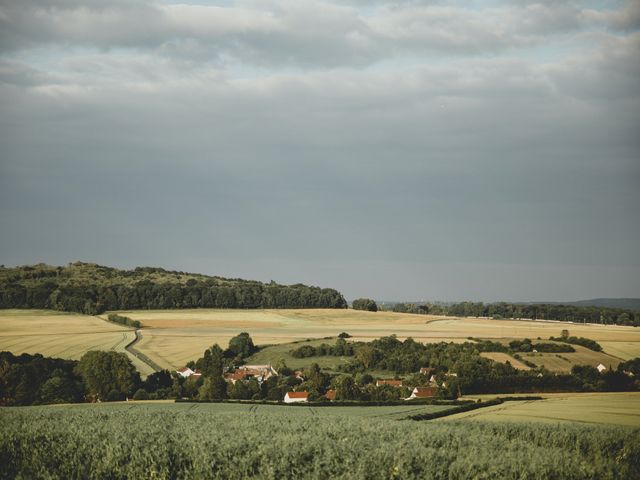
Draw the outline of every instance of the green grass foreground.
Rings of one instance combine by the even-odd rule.
[[[385,479],[389,478],[508,479],[542,478],[549,479],[628,479],[640,477],[640,430],[626,427],[495,423],[454,421],[446,423],[417,422],[400,419],[417,412],[437,411],[441,406],[294,408],[263,405],[204,404],[104,404],[54,407],[5,408],[0,410],[0,478],[128,479],[133,478],[177,479],[306,478]]]

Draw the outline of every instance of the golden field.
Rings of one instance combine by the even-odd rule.
[[[343,331],[349,333],[354,340],[370,340],[395,333],[400,339],[411,337],[418,341],[429,342],[449,341],[463,342],[469,337],[497,339],[530,338],[559,336],[563,329],[568,329],[571,335],[587,337],[600,342],[605,346],[623,346],[629,352],[640,350],[640,329],[631,327],[573,324],[555,322],[443,317],[383,312],[320,309],[298,310],[235,310],[194,309],[190,310],[150,310],[122,311],[117,313],[142,322],[142,340],[135,347],[164,368],[178,368],[202,355],[203,351],[216,342],[225,348],[230,338],[243,331],[249,332],[257,345],[289,343],[298,340],[334,337]],[[76,359],[89,349],[121,349],[134,334],[130,329],[106,322],[96,317],[47,311],[19,310],[0,310],[0,349],[9,350],[15,353],[28,352]],[[607,356],[597,359],[607,366],[620,360]],[[572,355],[589,355],[593,353],[576,352],[575,354],[560,354],[568,358]],[[542,361],[543,356],[528,359],[535,363]],[[547,361],[552,369],[562,370],[562,365],[553,366]],[[589,356],[588,363],[595,359]]]
[[[26,353],[32,354],[39,353],[46,356],[77,360],[89,350],[112,350],[125,352],[124,347],[136,337],[132,329],[107,322],[91,316],[52,311],[32,310],[0,310],[0,351],[9,351],[15,354]],[[152,373],[152,369],[132,355],[128,355],[138,370],[144,375]]]
[[[143,340],[135,347],[162,366],[171,367],[180,367],[189,360],[198,358],[206,348],[215,342],[225,347],[231,337],[242,331],[249,332],[257,345],[278,344],[311,338],[334,337],[343,331],[349,333],[354,340],[370,340],[395,333],[400,339],[408,337],[424,342],[452,341],[461,342],[469,337],[492,338],[546,338],[560,335],[563,329],[568,329],[571,335],[582,336],[599,341],[623,341],[640,345],[640,329],[616,326],[572,324],[555,322],[458,318],[405,314],[389,312],[369,312],[349,310],[312,309],[306,310],[222,310],[203,309],[197,310],[125,311],[118,313],[143,322]]]
[[[606,393],[576,393],[534,394],[544,398],[544,400],[506,402],[502,404],[462,413],[443,418],[435,421],[469,420],[479,421],[534,422],[556,423],[561,422],[572,422],[592,424],[608,424],[626,426],[640,427],[640,392],[608,392]],[[485,399],[510,396],[508,395],[479,395],[464,398]]]

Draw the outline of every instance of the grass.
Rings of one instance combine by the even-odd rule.
[[[77,360],[86,352],[92,350],[112,350],[125,352],[124,347],[135,338],[135,332],[129,328],[106,322],[91,316],[51,311],[35,310],[0,310],[0,351],[10,351],[15,354],[26,353],[32,354],[39,353],[45,356]],[[154,371],[145,364],[129,354],[135,366],[144,376]]]
[[[464,420],[471,421],[541,422],[545,423],[572,422],[590,424],[606,424],[624,426],[640,427],[640,392],[617,392],[613,393],[572,393],[550,394],[535,394],[545,398],[544,400],[530,401],[515,401],[446,417],[438,421]],[[479,398],[485,400],[499,396],[503,397],[509,395],[479,395],[467,397],[475,399]]]
[[[421,342],[455,341],[466,341],[467,337],[495,338],[546,338],[560,335],[563,329],[568,328],[571,334],[601,340],[640,342],[640,329],[616,326],[571,324],[556,322],[543,322],[442,317],[384,312],[369,312],[349,310],[312,309],[306,310],[235,310],[194,309],[180,310],[122,311],[118,313],[143,322],[143,341],[136,347],[158,364],[167,368],[178,368],[188,361],[199,357],[205,349],[214,343],[226,346],[230,338],[241,331],[249,332],[257,345],[271,345],[288,343],[309,338],[314,339],[337,335],[344,330],[352,335],[354,340],[370,340],[395,333],[401,339],[411,336]]]
[[[406,479],[439,478],[457,479],[532,478],[602,478],[617,479],[636,478],[640,473],[636,459],[640,457],[640,433],[637,429],[569,424],[559,425],[539,425],[461,421],[457,422],[399,421],[393,407],[342,408],[284,407],[259,405],[199,404],[106,404],[59,407],[33,407],[0,409],[0,456],[3,460],[0,478],[111,478],[202,479],[281,478]]]
[[[313,363],[317,363],[322,368],[328,370],[334,370],[339,365],[348,363],[354,357],[344,356],[318,356],[302,358],[296,358],[290,354],[291,351],[305,345],[308,345],[316,347],[324,343],[331,345],[335,344],[336,338],[331,338],[327,339],[323,339],[298,342],[267,346],[246,360],[247,364],[277,364],[279,360],[284,360],[287,366],[294,369],[302,368],[308,366]]]

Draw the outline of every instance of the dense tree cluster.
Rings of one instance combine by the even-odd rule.
[[[186,308],[346,308],[347,304],[343,296],[334,289],[314,287],[300,284],[289,285],[216,277],[165,270],[158,268],[140,267],[133,270],[120,270],[98,265],[78,262],[62,267],[49,266],[44,264],[11,268],[0,267],[0,308],[43,308],[92,314],[100,313],[109,310]]]
[[[550,340],[571,344],[583,346],[591,350],[596,351],[602,351],[602,346],[593,340],[588,338],[571,336],[565,335],[560,336],[562,337],[555,337],[551,336]]]
[[[515,340],[511,341],[506,345],[502,343],[493,341],[474,338],[469,338],[475,341],[476,348],[481,352],[501,352],[508,353],[529,352],[552,353],[570,353],[575,352],[575,349],[569,345],[561,345],[556,343],[546,342],[539,342],[533,343],[531,339],[526,338],[521,340]]]
[[[6,351],[0,353],[0,405],[22,405],[79,402],[83,400],[84,392],[82,380],[75,372],[76,361],[44,357],[40,354],[32,355],[27,354],[15,355]]]
[[[290,354],[296,358],[303,358],[319,356],[352,356],[354,353],[353,343],[345,341],[344,338],[338,338],[333,346],[325,343],[324,343],[319,346],[315,347],[311,345],[303,345],[291,351]]]
[[[367,298],[360,298],[356,299],[352,302],[352,306],[354,310],[362,310],[374,312],[378,311],[378,307],[375,301],[371,299]]]
[[[136,328],[141,328],[142,325],[140,321],[131,319],[131,318],[122,315],[116,314],[109,314],[107,317],[109,321]]]
[[[640,326],[640,311],[636,311],[619,308],[583,306],[552,304],[521,304],[504,302],[487,304],[479,302],[463,302],[451,304],[429,304],[396,303],[391,307],[394,312],[471,317],[486,317],[498,319],[540,319],[586,323],[614,324],[636,326]]]

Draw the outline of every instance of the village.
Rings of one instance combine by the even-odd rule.
[[[279,375],[275,368],[269,364],[264,365],[244,365],[236,367],[223,374],[224,380],[229,384],[234,385],[238,382],[246,382],[253,378],[260,384]],[[422,367],[419,372],[420,376],[428,377],[428,386],[415,386],[411,391],[411,395],[402,400],[409,401],[436,397],[440,388],[447,388],[446,380],[438,384],[434,369],[429,367]],[[287,404],[309,402],[309,391],[287,391],[281,401]],[[180,378],[196,380],[202,377],[201,371],[186,366],[174,371]],[[386,386],[396,388],[401,388],[406,386],[401,379],[378,379],[374,382],[376,387]],[[327,401],[336,401],[337,389],[329,388],[324,394],[322,400]],[[292,376],[301,381],[305,380],[302,370],[295,370]],[[446,373],[444,377],[457,377],[457,373]]]

